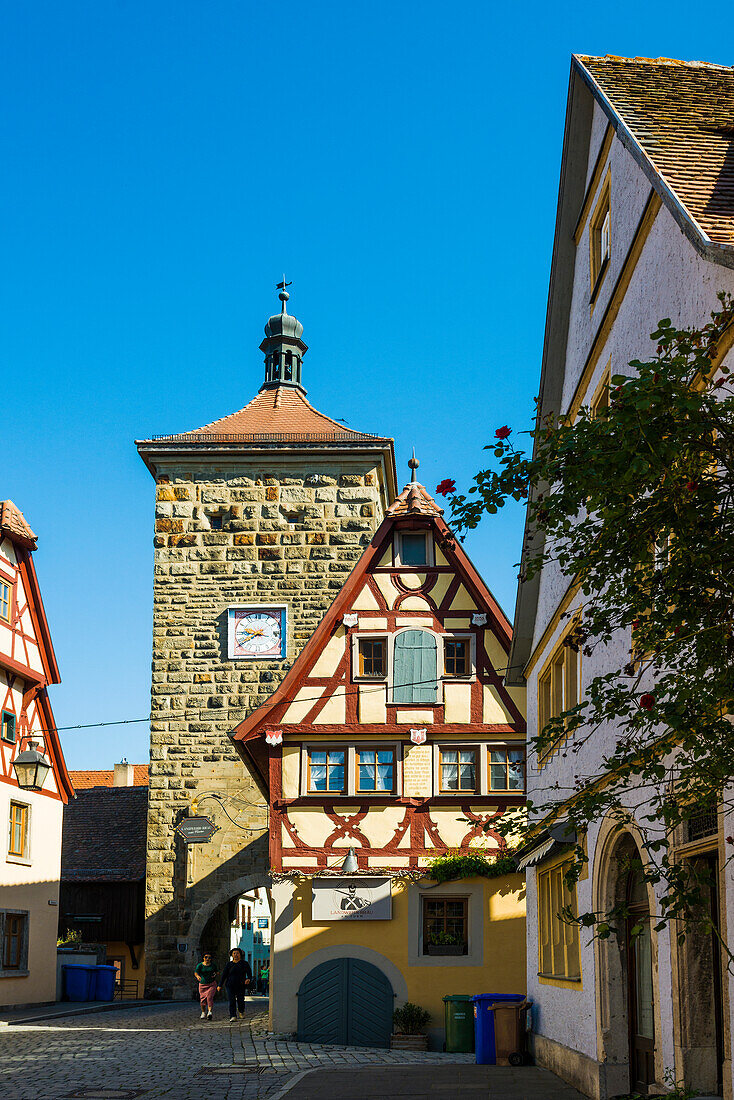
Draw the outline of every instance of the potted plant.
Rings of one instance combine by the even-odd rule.
[[[461,936],[455,933],[444,931],[432,932],[428,934],[426,945],[426,953],[429,955],[461,955],[465,954],[466,946]]]
[[[391,1037],[390,1048],[401,1050],[426,1051],[428,1047],[428,1036],[423,1033],[423,1029],[430,1020],[430,1013],[422,1007],[408,1001],[395,1011],[393,1015],[394,1031]]]

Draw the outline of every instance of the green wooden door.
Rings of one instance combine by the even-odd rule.
[[[341,958],[323,963],[313,969],[304,979],[298,992],[298,1040],[313,1043],[334,1043],[343,1045],[389,1047],[394,1001],[393,990],[386,976],[373,965],[354,958]]]
[[[437,697],[437,650],[435,637],[426,631],[418,630],[406,630],[396,635],[393,653],[393,701],[399,703],[434,704]]]

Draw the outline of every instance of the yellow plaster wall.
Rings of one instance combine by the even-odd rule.
[[[396,716],[397,724],[431,725],[433,721],[433,710],[398,710]]]
[[[313,719],[314,725],[323,724],[343,724],[346,719],[346,705],[345,688],[342,687],[335,690],[329,698],[317,716]]]
[[[392,583],[390,576],[387,574],[375,574],[374,579],[387,604],[388,608],[392,608],[395,600],[398,594],[397,590]]]
[[[369,587],[365,584],[352,602],[352,608],[357,611],[378,610],[379,606],[377,600]]]
[[[386,695],[387,689],[385,684],[359,683],[359,719],[361,723],[382,724],[386,723]]]
[[[138,982],[138,997],[142,998],[144,994],[145,982],[145,959],[144,944],[133,945],[138,963],[138,969],[133,968],[132,958],[127,943],[112,941],[106,944],[107,958],[108,964],[113,959],[124,959],[124,967],[123,980],[134,980]]]
[[[293,966],[297,966],[311,954],[326,947],[342,946],[347,956],[352,945],[370,948],[389,959],[401,972],[406,980],[408,999],[426,1008],[431,1014],[430,1028],[442,1028],[444,1023],[443,996],[449,994],[490,992],[505,993],[526,991],[525,908],[524,878],[519,874],[495,879],[472,879],[456,883],[457,895],[468,885],[481,885],[483,893],[483,966],[451,966],[452,956],[445,957],[446,965],[411,965],[409,961],[410,936],[417,937],[417,931],[410,929],[409,920],[408,886],[396,880],[392,888],[392,919],[388,921],[343,921],[316,923],[311,920],[311,879],[301,880],[294,886]]]
[[[308,684],[301,687],[285,713],[282,724],[297,724],[301,722],[324,692],[325,688]]]
[[[453,683],[446,681],[444,685],[445,719],[446,723],[469,723],[471,719],[471,696],[472,684],[460,682]]]
[[[476,610],[476,602],[469,594],[462,583],[458,589],[451,604],[451,611],[467,610],[472,611]]]
[[[330,677],[335,673],[340,660],[344,654],[346,634],[344,627],[340,625],[333,636],[328,640],[309,675],[316,677]]]
[[[500,698],[497,690],[493,685],[485,684],[483,691],[483,713],[484,723],[489,724],[512,724],[513,720]]]
[[[284,798],[294,798],[299,796],[300,770],[300,748],[296,745],[284,745],[282,751],[282,792]]]
[[[443,574],[438,574],[436,583],[431,590],[430,595],[438,607],[440,605],[453,579],[453,574],[447,573]],[[445,564],[445,562],[441,562],[437,564]]]
[[[400,611],[418,611],[429,612],[431,609],[426,599],[418,595],[410,595],[404,599],[400,607]]]

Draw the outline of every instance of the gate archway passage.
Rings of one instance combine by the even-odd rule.
[[[395,994],[390,982],[383,972],[371,964],[355,958],[346,957],[328,961],[317,966],[306,975],[298,991],[298,1024],[297,1037],[300,1041],[389,1048]]]

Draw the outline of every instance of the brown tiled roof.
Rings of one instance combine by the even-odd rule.
[[[734,68],[695,62],[660,59],[581,56],[576,59],[625,125],[658,174],[706,236],[717,244],[734,245]]]
[[[0,534],[4,534],[25,546],[35,550],[37,543],[37,537],[28,524],[22,513],[11,500],[0,501]]]
[[[78,790],[77,797],[64,807],[63,820],[61,882],[114,882],[137,881],[144,877],[146,853],[146,829],[148,788],[143,786],[125,787],[98,787]]]
[[[110,770],[81,770],[68,772],[77,791],[96,787],[112,787],[114,771]],[[133,786],[149,786],[149,764],[137,764],[133,766]]]
[[[154,438],[155,442],[185,442],[234,441],[278,437],[318,441],[326,439],[345,442],[368,439],[378,441],[380,437],[354,431],[313,408],[300,391],[288,386],[261,390],[250,403],[240,410],[189,432]]]
[[[415,514],[424,515],[434,515],[439,516],[443,514],[443,510],[430,495],[422,484],[414,481],[406,485],[401,493],[387,511],[387,515],[392,517]]]

